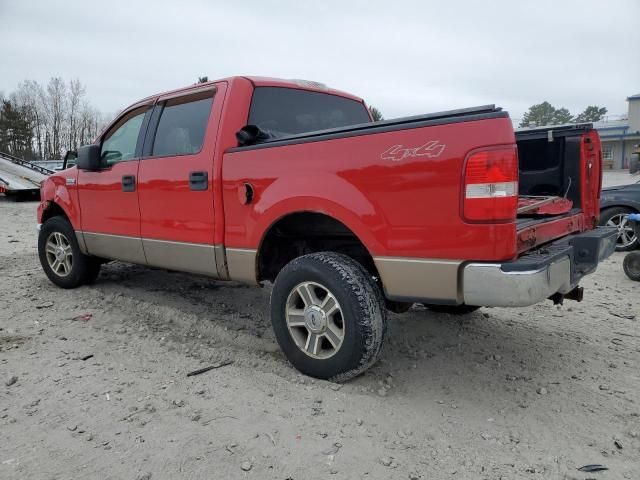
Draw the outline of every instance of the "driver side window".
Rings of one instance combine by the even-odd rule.
[[[101,149],[101,160],[103,165],[108,167],[116,163],[132,159],[134,158],[139,134],[146,113],[149,107],[145,106],[128,113],[119,120],[103,138]]]

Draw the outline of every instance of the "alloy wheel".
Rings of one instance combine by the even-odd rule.
[[[48,238],[46,244],[46,256],[48,264],[52,271],[57,275],[61,277],[65,277],[71,273],[73,262],[73,256],[71,244],[65,235],[59,232],[52,232]]]
[[[342,310],[336,297],[325,287],[315,282],[303,282],[292,289],[288,297],[286,305],[286,321],[289,332],[297,347],[309,357],[320,359],[328,359],[337,353],[342,345],[345,333],[345,327]]]
[[[606,225],[609,226],[618,228],[618,235],[617,242],[619,246],[626,247],[634,243],[637,239],[634,227],[631,222],[629,222],[627,214],[616,214],[610,218]]]

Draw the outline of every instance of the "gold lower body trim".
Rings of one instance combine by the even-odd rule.
[[[228,271],[229,279],[249,284],[257,285],[257,269],[256,264],[257,250],[253,249],[233,248],[225,247],[226,255],[226,260]]]
[[[142,243],[148,266],[158,267],[191,273],[202,274],[218,278],[219,276],[216,261],[216,255],[215,246],[211,245],[187,243],[143,238]]]
[[[384,287],[385,293],[388,298],[398,300],[406,299],[415,301],[422,299],[428,304],[428,300],[441,301],[449,303],[462,303],[462,294],[460,290],[459,271],[462,261],[456,260],[422,259],[395,257],[374,257],[374,261]]]

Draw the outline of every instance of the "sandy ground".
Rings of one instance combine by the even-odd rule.
[[[583,282],[586,292],[584,302],[555,307],[550,302],[525,309],[483,309],[460,319],[415,307],[405,315],[392,315],[382,362],[360,377],[342,386],[306,378],[291,368],[279,351],[270,328],[268,313],[269,290],[213,281],[206,278],[116,263],[106,264],[96,285],[66,292],[51,285],[42,272],[36,254],[35,203],[0,199],[0,479],[245,479],[520,479],[640,479],[640,341],[638,287],[621,272],[622,254],[617,254]],[[586,464],[604,464],[610,470],[586,474],[576,469]],[[186,374],[203,366],[230,364],[190,378]]]

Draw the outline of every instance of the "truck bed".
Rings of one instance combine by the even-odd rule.
[[[516,223],[518,249],[519,253],[564,236],[592,228],[599,211],[598,200],[601,173],[599,151],[599,141],[590,124],[577,124],[520,129],[516,131],[519,161],[519,198]]]

